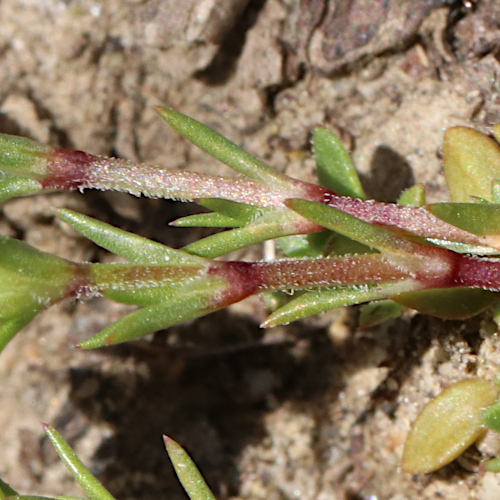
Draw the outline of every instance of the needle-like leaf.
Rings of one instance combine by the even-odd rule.
[[[195,464],[186,452],[181,446],[168,436],[164,436],[164,440],[167,452],[172,463],[175,471],[190,500],[216,500]]]
[[[45,424],[43,425],[48,437],[62,461],[64,462],[69,471],[87,494],[91,500],[116,500],[109,492],[95,477],[81,461],[69,445],[59,433],[51,426]]]

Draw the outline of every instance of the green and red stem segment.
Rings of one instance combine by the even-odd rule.
[[[290,290],[344,286],[359,286],[372,284],[411,281],[413,290],[462,287],[478,288],[493,291],[500,291],[500,260],[463,255],[449,250],[422,245],[420,253],[410,254],[375,254],[299,260],[282,260],[270,262],[253,262],[231,261],[226,262],[208,261],[207,266],[191,266],[177,267],[146,265],[106,264],[80,264],[68,289],[68,295],[83,298],[119,292],[162,289],[171,285],[182,284],[196,288],[197,284],[213,283],[213,297],[207,309],[213,310],[225,307],[252,295],[267,291]]]
[[[488,245],[487,241],[480,237],[458,228],[436,217],[424,208],[397,205],[369,200],[365,201],[345,196],[341,196],[322,186],[294,180],[291,187],[282,187],[278,188],[251,180],[196,173],[131,162],[127,160],[97,156],[78,151],[56,149],[49,161],[45,177],[40,181],[45,190],[76,190],[93,189],[122,191],[138,196],[142,195],[155,198],[167,198],[185,201],[191,201],[202,198],[217,198],[269,208],[282,208],[288,198],[299,198],[323,203],[336,208],[367,222],[393,227],[405,232],[421,236],[478,245]],[[301,225],[300,232],[311,233],[322,229],[318,226],[310,222]]]
[[[247,179],[217,176],[136,163],[121,159],[96,156],[84,152],[45,146],[26,139],[1,136],[0,140],[5,148],[0,154],[2,169],[8,176],[29,178],[39,182],[42,190],[49,191],[94,189],[119,191],[156,198],[168,198],[186,201],[191,201],[203,198],[218,198],[261,207],[274,208],[284,208],[287,199],[296,198],[319,202],[336,208],[367,222],[390,227],[399,231],[423,237],[496,248],[496,243],[489,238],[472,234],[440,219],[424,208],[361,200],[337,194],[325,187],[288,178],[288,182],[260,182]],[[305,219],[297,228],[297,235],[321,231],[321,227]]]

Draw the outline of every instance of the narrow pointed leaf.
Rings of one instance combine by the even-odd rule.
[[[183,448],[171,438],[164,436],[165,446],[178,478],[187,494],[191,500],[216,500],[195,464]]]
[[[172,109],[157,107],[156,110],[161,117],[181,135],[207,153],[240,173],[245,175],[254,180],[266,183],[277,188],[293,188],[293,183],[291,179],[261,160],[251,155],[212,129],[189,117]]]
[[[494,247],[485,246],[469,244],[462,243],[432,238],[427,239],[428,242],[440,247],[451,250],[458,253],[467,254],[471,254],[484,256],[491,255],[499,255],[499,249]]]
[[[210,210],[235,219],[242,223],[247,223],[264,214],[264,213],[270,210],[255,206],[223,199],[211,198],[204,198],[196,201],[197,203]]]
[[[27,179],[18,177],[14,177],[0,181],[0,203],[12,198],[32,195],[40,193],[43,189],[42,185],[37,180]]]
[[[381,251],[401,252],[402,251],[411,251],[412,245],[410,241],[397,236],[388,229],[368,223],[333,207],[318,203],[300,199],[292,199],[286,201],[287,206],[309,220],[328,229],[335,231],[363,244]]]
[[[172,326],[179,323],[200,317],[216,310],[218,306],[214,305],[214,296],[218,287],[213,283],[204,284],[200,283],[197,289],[192,289],[194,285],[191,282],[191,290],[186,289],[182,295],[172,297],[164,302],[144,307],[122,318],[91,338],[79,344],[82,349],[92,349],[120,343],[138,338]]]
[[[49,438],[57,453],[75,479],[84,490],[91,500],[116,500],[102,485],[81,461],[72,449],[60,434],[52,427],[48,425],[43,426]]]
[[[313,151],[317,166],[319,183],[339,194],[356,198],[365,199],[366,197],[360,181],[352,163],[350,156],[338,136],[332,132],[324,128],[316,128],[313,133]]]
[[[230,230],[212,235],[190,244],[182,249],[191,254],[207,258],[215,258],[229,253],[232,251],[268,240],[300,233],[301,222],[296,214],[287,210],[275,210],[265,214],[251,223],[244,227]]]
[[[170,224],[177,227],[241,227],[251,222],[269,211],[260,207],[244,204],[222,199],[212,199],[206,198],[197,201],[198,204],[213,211],[212,213],[205,213],[193,215],[177,219]]]
[[[80,233],[98,245],[118,255],[120,255],[136,263],[151,264],[180,265],[194,263],[203,264],[205,261],[180,250],[176,250],[161,244],[117,228],[105,223],[79,213],[66,209],[62,209],[58,211],[58,216]]]
[[[214,212],[212,213],[203,213],[182,217],[170,223],[171,226],[187,228],[188,227],[204,227],[223,228],[240,227],[242,224],[236,219]]]
[[[339,287],[335,289],[307,292],[294,299],[287,304],[271,314],[268,318],[261,326],[265,328],[288,324],[294,321],[325,312],[337,308],[345,306],[358,304],[374,300],[384,299],[396,294],[418,288],[419,284],[409,280],[405,282],[391,283],[380,285],[372,285],[352,287]]]

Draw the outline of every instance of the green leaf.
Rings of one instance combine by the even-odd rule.
[[[338,194],[362,199],[366,198],[362,185],[352,163],[350,156],[338,136],[332,132],[324,128],[316,128],[313,132],[313,151],[317,166],[319,183],[331,189]]]
[[[203,213],[182,217],[170,223],[171,226],[187,228],[188,227],[206,227],[221,228],[240,227],[241,223],[235,219],[218,213],[213,212],[211,213]]]
[[[178,478],[190,499],[191,500],[216,500],[195,464],[182,447],[172,439],[164,435],[165,446]]]
[[[208,209],[239,221],[241,225],[251,222],[258,217],[271,210],[252,205],[232,201],[223,199],[211,198],[203,198],[197,201],[197,203]]]
[[[500,235],[500,205],[494,204],[464,203],[438,203],[427,205],[427,209],[436,216],[460,228],[472,233],[480,236],[495,235]]]
[[[266,328],[289,324],[294,321],[325,312],[340,307],[358,304],[374,300],[384,299],[395,294],[414,289],[419,285],[409,279],[407,282],[391,283],[386,284],[350,287],[340,287],[333,289],[307,292],[294,299],[270,315],[268,318],[261,326]]]
[[[102,485],[80,460],[72,449],[59,433],[52,427],[48,425],[43,426],[49,438],[57,453],[75,479],[84,490],[91,500],[116,500]]]
[[[65,285],[68,279],[73,275],[74,269],[73,264],[59,257],[39,250],[21,241],[15,239],[0,235],[0,273],[4,270],[14,273],[19,276],[19,283],[15,283],[16,286],[22,282],[35,281],[55,286],[61,284]],[[0,282],[0,290],[4,284]]]
[[[500,472],[500,458],[496,458],[489,461],[486,465],[486,470],[490,472],[494,472],[496,473]]]
[[[391,300],[387,299],[372,302],[362,307],[359,320],[359,324],[361,328],[367,328],[372,327],[388,320],[400,317],[403,312],[407,310],[406,307]]]
[[[211,199],[207,198],[196,201],[197,203],[213,211],[212,213],[204,213],[187,216],[174,221],[170,224],[177,227],[241,227],[251,222],[269,211],[259,207],[222,199]]]
[[[482,418],[484,423],[488,428],[497,432],[500,432],[500,402],[496,401],[492,406],[490,406],[483,411]]]
[[[472,197],[483,198],[492,201],[492,182],[500,178],[500,148],[495,141],[483,134],[473,129],[465,127],[454,127],[447,130],[444,137],[443,157],[446,179],[452,201],[469,203],[474,201]]]
[[[6,483],[1,479],[0,480],[0,499],[4,499],[6,497],[17,495],[19,494]]]
[[[6,497],[6,500],[57,500],[57,497],[33,496],[35,495],[14,495],[12,496]]]
[[[492,184],[492,202],[495,203],[499,204],[500,202],[500,179],[495,179]]]
[[[278,209],[266,213],[245,227],[233,229],[212,235],[192,243],[184,247],[183,250],[192,254],[207,258],[215,258],[239,249],[268,240],[290,235],[297,234],[297,226],[299,219],[296,214],[287,210],[276,210]]]
[[[98,245],[116,254],[124,257],[135,263],[165,265],[175,266],[180,265],[198,264],[203,265],[206,261],[180,250],[176,250],[164,245],[114,227],[105,223],[68,209],[62,209],[58,211],[58,216],[80,233]]]
[[[13,177],[21,177],[29,179],[42,180],[47,174],[48,160],[55,151],[53,147],[41,144],[35,141],[22,137],[5,134],[0,134],[0,173],[4,173]]]
[[[326,254],[329,255],[340,256],[358,254],[374,253],[377,251],[372,248],[341,234],[330,231],[331,237],[326,247]]]
[[[12,198],[32,195],[40,193],[43,189],[42,185],[38,181],[19,177],[14,177],[0,181],[0,203]]]
[[[266,183],[274,188],[289,188],[294,186],[293,180],[288,177],[261,160],[248,153],[212,129],[189,117],[172,109],[157,107],[156,111],[167,123],[185,138],[213,157],[224,163],[238,172],[247,176],[254,180]]]
[[[146,306],[120,319],[92,337],[80,343],[78,347],[85,349],[92,349],[116,344],[135,339],[160,330],[165,329],[176,324],[203,316],[218,309],[218,306],[214,306],[214,297],[226,284],[220,281],[207,279],[203,282],[199,280],[186,285],[179,294],[174,294],[162,303]]]
[[[454,288],[422,290],[400,295],[392,299],[405,306],[416,310],[422,313],[443,319],[467,319],[481,312],[495,304],[498,300],[498,293],[480,289],[473,289],[465,287]]]
[[[423,207],[426,203],[426,197],[425,186],[422,184],[415,184],[415,185],[405,190],[401,195],[398,201],[398,205],[409,206]]]
[[[492,247],[470,244],[455,242],[434,238],[428,238],[427,241],[437,246],[451,250],[458,253],[465,254],[471,254],[484,256],[489,255],[499,255],[499,249]]]
[[[42,310],[44,309],[43,305],[40,305],[39,309],[34,308],[24,314],[14,317],[3,322],[0,326],[0,354],[6,346],[14,337],[19,331],[32,321],[35,316]]]
[[[336,208],[319,203],[300,199],[291,199],[286,201],[287,206],[309,220],[315,223],[345,236],[377,250],[394,252],[411,251],[411,241],[397,236],[388,229],[363,221]]]
[[[500,392],[500,388],[493,382],[479,378],[473,378],[453,384],[428,403],[418,417],[407,438],[404,449],[402,467],[404,471],[413,474],[424,474],[435,471],[454,460],[479,438],[486,431],[482,416],[484,409],[495,403]]]
[[[305,235],[297,235],[279,238],[275,240],[286,257],[295,258],[302,258],[307,257],[311,258],[323,256],[325,251],[326,246],[332,235],[332,231],[322,231],[322,232]]]

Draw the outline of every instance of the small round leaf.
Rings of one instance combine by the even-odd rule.
[[[492,183],[500,177],[500,148],[494,140],[475,130],[465,127],[452,127],[445,132],[443,151],[445,174],[446,180],[450,193],[451,200],[455,202],[464,202],[469,203],[474,201],[474,197],[492,201]]]
[[[500,392],[500,388],[494,382],[479,378],[473,378],[456,383],[447,388],[438,396],[428,403],[418,417],[406,440],[403,456],[402,470],[414,474],[422,474],[432,472],[453,461],[480,437],[486,430],[482,417],[483,410],[495,403]]]

